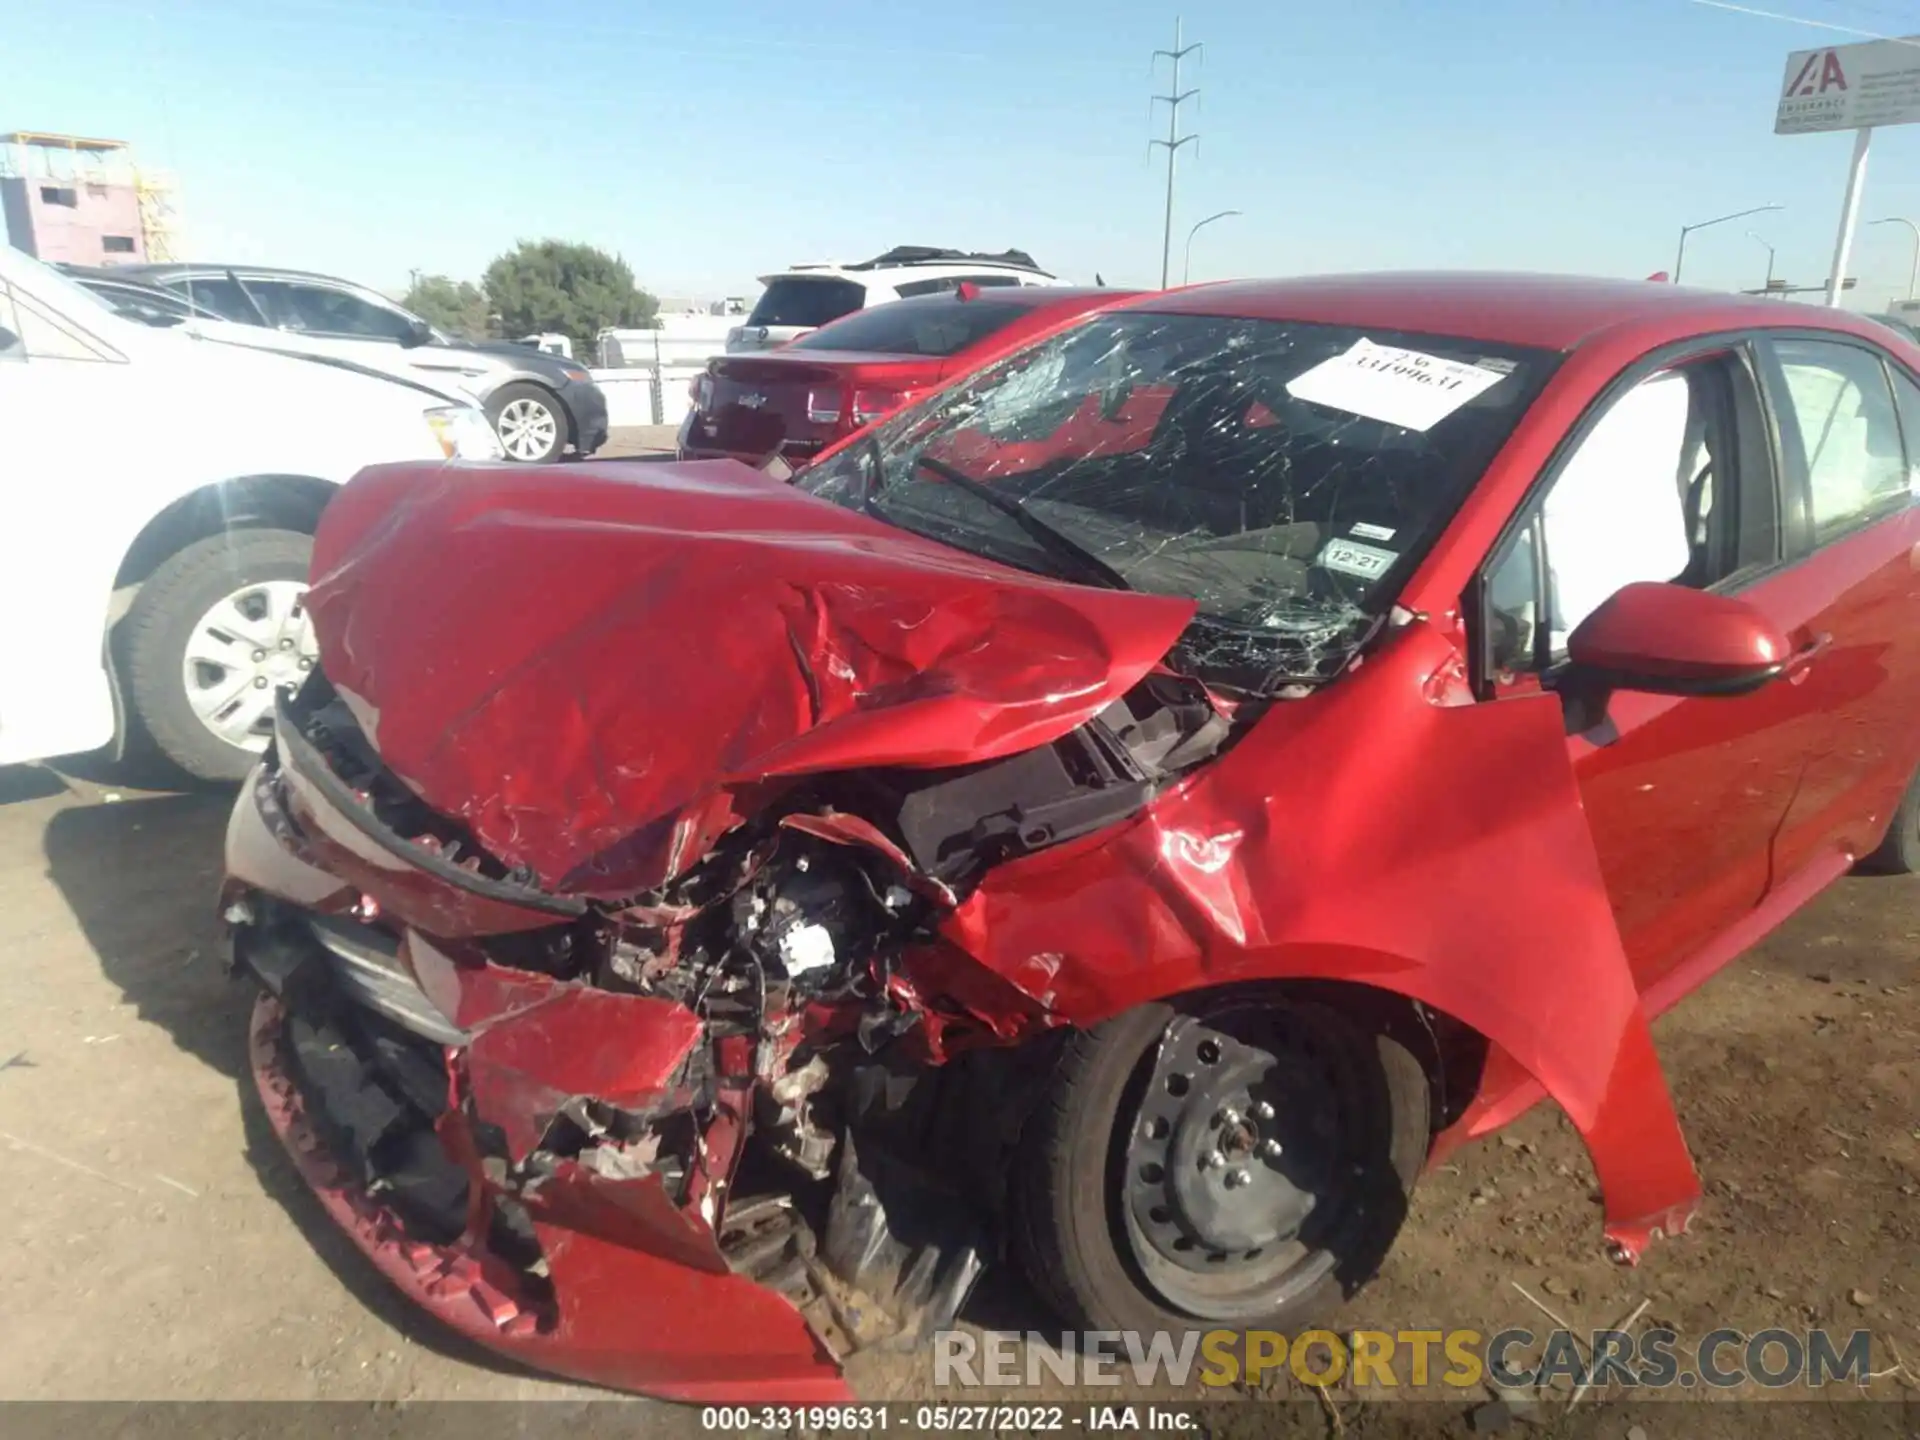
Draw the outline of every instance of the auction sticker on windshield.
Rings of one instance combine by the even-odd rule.
[[[1350,540],[1334,539],[1326,544],[1317,557],[1317,564],[1328,570],[1364,579],[1376,579],[1385,574],[1398,557],[1396,552]]]
[[[1423,433],[1506,377],[1497,371],[1404,348],[1379,345],[1362,337],[1344,352],[1310,368],[1286,384],[1287,392],[1294,398]]]

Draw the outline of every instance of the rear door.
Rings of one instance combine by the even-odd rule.
[[[397,307],[381,303],[346,286],[311,280],[245,276],[241,279],[255,303],[277,329],[299,337],[301,348],[317,354],[331,355],[387,373],[444,387],[450,383],[471,390],[490,372],[506,366],[460,347],[409,343],[418,335],[416,319]]]
[[[1920,383],[1885,350],[1864,340],[1829,334],[1781,336],[1768,344],[1765,374],[1778,425],[1788,507],[1787,541],[1792,562],[1782,580],[1807,612],[1818,651],[1793,679],[1805,766],[1779,841],[1778,868],[1786,876],[1812,865],[1845,863],[1875,848],[1920,754],[1920,513],[1913,500],[1920,481]]]
[[[1755,347],[1729,337],[1658,354],[1628,370],[1577,424],[1493,558],[1482,582],[1485,660],[1492,702],[1553,684],[1571,631],[1619,588],[1637,581],[1669,581],[1740,596],[1766,612],[1799,645],[1809,640],[1820,607],[1792,577],[1781,542],[1782,495]],[[1569,751],[1626,954],[1643,992],[1752,912],[1774,887],[1773,843],[1791,804],[1806,756],[1799,688],[1784,680],[1742,697],[1684,698],[1618,692],[1600,717],[1569,711]]]

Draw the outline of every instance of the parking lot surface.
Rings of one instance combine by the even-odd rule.
[[[0,1277],[0,1398],[560,1399],[594,1393],[511,1370],[417,1317],[329,1227],[267,1130],[243,1062],[248,993],[221,973],[211,908],[231,791],[137,788],[129,771],[86,760],[60,768],[0,767],[0,1179],[12,1204]],[[1586,1157],[1570,1127],[1546,1107],[1430,1174],[1386,1272],[1339,1320],[1363,1328],[1545,1326],[1515,1282],[1582,1329],[1614,1324],[1647,1299],[1646,1319],[1695,1338],[1716,1327],[1872,1329],[1877,1367],[1920,1357],[1920,881],[1851,879],[1655,1027],[1709,1198],[1691,1234],[1658,1244],[1634,1271],[1604,1261]],[[865,1398],[924,1398],[931,1382],[925,1356],[859,1358],[852,1379]],[[1051,1325],[1022,1295],[987,1284],[967,1319],[1011,1330]],[[1912,1380],[1898,1373],[1874,1382],[1872,1393],[1897,1398]]]

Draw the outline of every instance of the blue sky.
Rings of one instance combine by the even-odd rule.
[[[473,278],[514,239],[557,235],[619,250],[648,286],[664,293],[740,293],[756,274],[804,259],[856,258],[900,242],[1024,248],[1066,276],[1157,283],[1164,173],[1146,146],[1165,121],[1149,113],[1149,51],[1169,45],[1176,10],[1204,52],[1179,190],[1173,272],[1188,223],[1225,207],[1245,212],[1204,230],[1194,247],[1194,278],[1407,266],[1504,267],[1640,275],[1671,266],[1679,225],[1770,201],[1788,208],[1694,235],[1685,278],[1723,287],[1759,284],[1767,260],[1749,225],[1777,247],[1779,275],[1810,284],[1826,276],[1851,136],[1773,137],[1772,112],[1787,52],[1854,37],[1684,0],[987,0],[931,7],[873,0],[632,1],[381,0],[0,0],[0,126],[113,135],[179,175],[190,254],[312,267],[393,288],[414,268]],[[1862,217],[1920,214],[1920,125],[1877,134]],[[1920,32],[1920,0],[1755,0],[1756,6],[1878,34]],[[1905,287],[1913,240],[1901,226],[1864,229],[1853,269],[1873,306]]]

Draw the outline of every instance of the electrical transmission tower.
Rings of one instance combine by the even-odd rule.
[[[1170,270],[1170,254],[1177,152],[1186,144],[1199,141],[1198,132],[1180,135],[1178,119],[1181,105],[1199,93],[1198,85],[1183,92],[1180,88],[1181,64],[1187,55],[1202,48],[1199,43],[1182,46],[1181,21],[1176,17],[1174,44],[1172,50],[1156,50],[1153,54],[1154,61],[1164,57],[1171,61],[1170,94],[1151,96],[1152,102],[1169,104],[1168,133],[1166,140],[1149,140],[1149,148],[1164,147],[1167,152],[1167,183],[1163,237],[1161,289],[1167,288]]]

